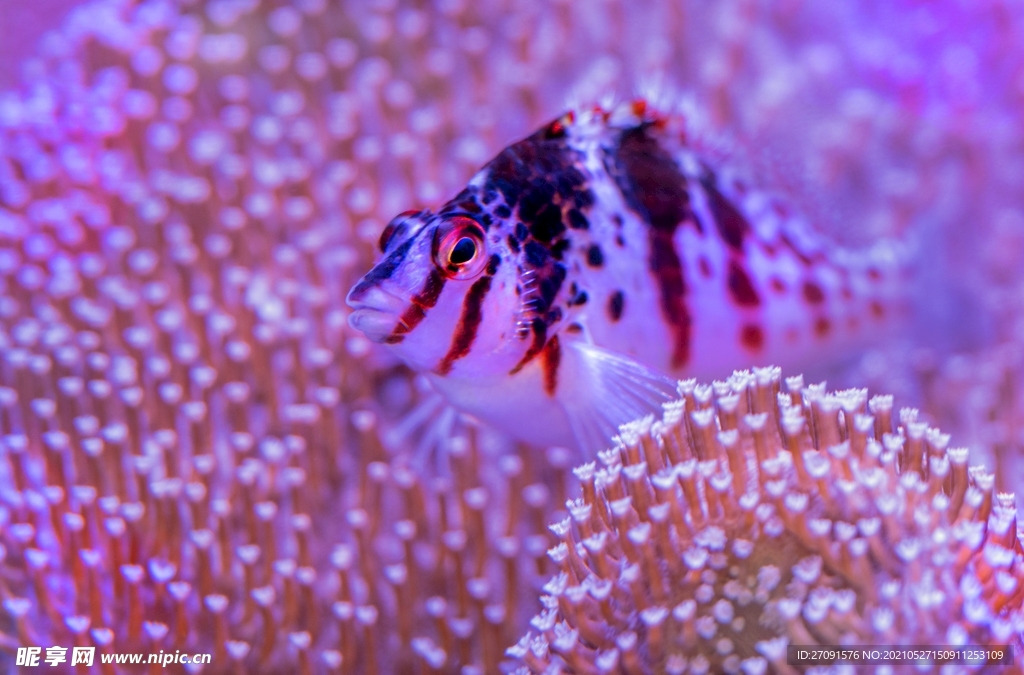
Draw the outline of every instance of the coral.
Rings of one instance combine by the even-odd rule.
[[[475,434],[444,439],[455,473],[447,483],[410,469],[411,435],[398,427],[400,418],[434,410],[409,373],[376,353],[345,325],[344,293],[371,257],[382,219],[417,199],[434,200],[481,159],[455,139],[477,108],[436,105],[415,90],[459,98],[469,86],[447,76],[466,72],[472,52],[439,47],[470,18],[457,7],[433,19],[419,10],[301,3],[294,7],[228,2],[188,6],[153,2],[93,4],[75,13],[29,68],[26,89],[0,100],[0,284],[0,381],[2,593],[2,646],[94,645],[102,652],[212,652],[212,672],[387,672],[425,662],[433,669],[476,664],[491,669],[517,624],[517,592],[545,570],[543,523],[564,499],[548,455],[527,450],[493,465],[477,458]],[[393,50],[391,34],[410,47]]]
[[[919,421],[917,409],[894,410],[893,398],[855,389],[826,394],[823,385],[804,386],[802,377],[781,378],[776,368],[735,373],[726,383],[680,383],[681,400],[666,405],[664,419],[647,418],[623,427],[617,446],[575,469],[583,494],[569,505],[571,516],[550,526],[561,541],[549,553],[561,570],[545,587],[542,612],[531,621],[533,630],[508,652],[525,663],[522,672],[735,673],[796,672],[787,662],[787,645],[1020,645],[1024,629],[1024,554],[1013,495],[993,492],[993,474],[967,464],[967,449],[947,447],[951,438]]]
[[[1022,406],[1020,395],[1024,374],[1019,344],[1009,341],[994,348],[972,353],[958,354],[941,360],[926,352],[919,361],[925,395],[923,408],[935,419],[939,419],[951,429],[955,429],[958,442],[969,444],[974,451],[974,458],[994,466],[997,490],[1014,491],[1024,484],[1024,465],[1020,460]]]

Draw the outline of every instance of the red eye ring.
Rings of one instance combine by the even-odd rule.
[[[445,220],[435,232],[433,256],[435,264],[449,279],[472,279],[479,275],[486,267],[487,261],[485,235],[481,226],[474,219],[464,216],[454,216]]]

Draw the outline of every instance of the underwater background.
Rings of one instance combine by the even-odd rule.
[[[867,644],[1021,643],[1024,563],[1011,493],[1020,489],[1024,239],[1024,9],[1016,2],[640,2],[365,1],[84,2],[35,44],[24,17],[49,5],[0,7],[4,91],[0,95],[0,666],[12,672],[16,646],[93,645],[101,652],[213,652],[207,672],[323,673],[660,672],[786,672],[783,641],[837,643],[852,635]],[[444,438],[429,433],[433,401],[425,383],[346,324],[345,292],[372,264],[380,231],[396,212],[443,203],[492,155],[574,105],[639,95],[680,106],[733,158],[845,247],[913,235],[921,240],[912,315],[859,354],[808,366],[807,382],[768,369],[680,392],[686,414],[636,426],[615,455],[580,459],[561,449],[522,447],[466,419]],[[830,389],[864,386],[893,400],[810,386],[826,373]]]

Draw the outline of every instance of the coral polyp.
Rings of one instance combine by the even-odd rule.
[[[802,377],[781,378],[777,370],[743,372],[715,385],[680,384],[681,400],[667,406],[663,419],[646,418],[624,427],[617,445],[575,470],[583,495],[568,504],[571,516],[550,526],[560,542],[548,553],[561,569],[547,584],[531,629],[508,653],[525,664],[520,672],[791,673],[797,670],[787,646],[996,645],[1020,649],[1024,626],[1024,558],[1014,496],[993,491],[993,476],[980,467],[967,467],[967,449],[948,447],[951,438],[918,419],[915,408],[894,409],[892,396],[868,396],[865,389],[827,393],[821,385],[803,386]]]
[[[447,72],[465,67],[465,53],[441,44],[447,30],[464,31],[457,7],[444,19],[410,8],[333,7],[313,1],[290,6],[227,2],[204,5],[100,3],[81,8],[43,44],[42,57],[28,66],[26,88],[0,97],[0,274],[2,278],[0,398],[3,665],[14,646],[93,645],[102,654],[176,651],[213,654],[211,672],[388,672],[420,663],[492,667],[513,635],[516,607],[508,603],[544,569],[545,535],[531,538],[522,528],[549,519],[556,487],[543,453],[507,459],[496,474],[478,456],[475,435],[445,439],[446,453],[459,472],[438,484],[410,468],[408,443],[383,433],[423,398],[408,372],[368,352],[369,343],[346,328],[343,294],[372,254],[384,214],[417,197],[434,200],[449,180],[439,166],[450,148],[482,144],[452,142],[471,110],[437,103]],[[483,523],[509,503],[501,529]],[[386,41],[395,31],[410,47],[397,52]],[[460,159],[446,168],[462,178]]]

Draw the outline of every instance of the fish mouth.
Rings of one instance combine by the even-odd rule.
[[[355,287],[348,295],[346,302],[354,311],[349,314],[348,319],[349,326],[363,333],[373,342],[382,343],[394,332],[400,316],[406,304],[403,300],[377,287],[362,289]]]

